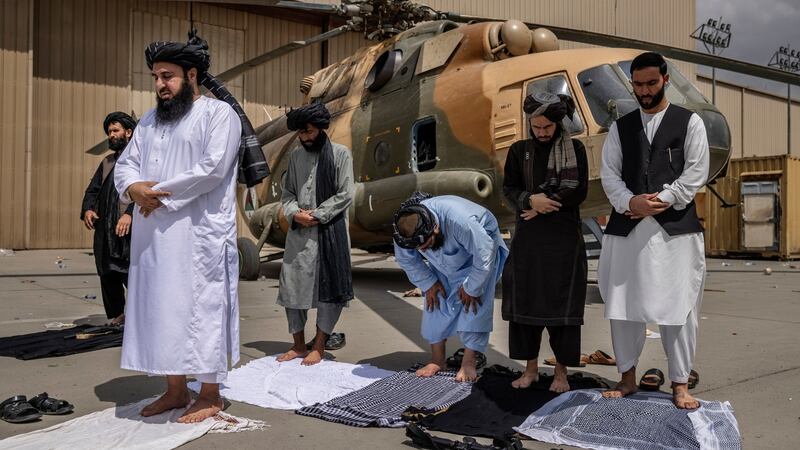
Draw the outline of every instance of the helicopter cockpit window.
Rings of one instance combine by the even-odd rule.
[[[564,76],[559,75],[539,79],[528,82],[525,96],[542,92],[549,92],[555,94],[563,94],[571,96],[574,100],[575,96],[571,91],[567,80]],[[580,113],[577,109],[571,120],[567,120],[568,131],[571,135],[580,134],[585,130],[581,118]],[[530,138],[530,128],[526,126],[526,135]],[[526,114],[526,123],[529,120]]]
[[[411,158],[412,170],[416,172],[426,171],[434,168],[437,162],[436,147],[436,120],[432,117],[428,117],[420,120],[415,123],[412,128],[412,153]]]
[[[578,78],[593,117],[596,123],[602,127],[608,128],[618,118],[636,109],[638,105],[625,83],[610,65],[602,65],[580,72]]]

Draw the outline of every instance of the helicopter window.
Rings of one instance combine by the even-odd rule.
[[[730,148],[731,139],[730,130],[723,115],[716,111],[705,109],[707,110],[701,110],[697,113],[703,121],[706,129],[709,146],[714,147],[727,149]]]
[[[542,92],[549,92],[555,94],[561,94],[568,95],[575,98],[569,87],[567,80],[564,76],[559,75],[535,80],[528,83],[526,89],[526,96]],[[568,128],[567,130],[571,135],[578,134],[584,131],[584,127],[579,113],[576,109],[576,112],[571,119],[567,121]],[[528,130],[527,132],[530,138],[530,130],[527,126]]]
[[[376,165],[380,167],[386,164],[390,160],[391,154],[391,145],[384,141],[379,141],[376,145],[374,149],[374,160]]]
[[[627,88],[624,81],[620,78],[610,65],[602,65],[580,72],[578,78],[593,117],[596,123],[602,127],[610,127],[611,123],[620,117],[637,108],[638,104]]]
[[[414,171],[426,171],[434,168],[437,162],[436,149],[436,122],[434,117],[430,117],[420,120],[415,123],[412,129],[412,168],[417,169]]]

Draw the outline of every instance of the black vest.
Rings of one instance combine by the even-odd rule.
[[[622,179],[630,191],[635,195],[663,191],[663,184],[670,184],[681,176],[685,164],[684,147],[689,121],[693,113],[687,109],[669,104],[651,144],[648,140],[643,126],[639,109],[627,114],[616,121],[622,152]],[[701,232],[703,228],[696,214],[695,202],[691,201],[684,210],[676,210],[671,207],[653,217],[670,236]],[[627,236],[630,232],[642,219],[632,219],[613,210],[609,222],[605,230],[606,235]]]

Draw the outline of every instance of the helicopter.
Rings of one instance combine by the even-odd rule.
[[[331,113],[330,139],[351,148],[356,189],[348,214],[352,247],[373,251],[391,251],[393,215],[399,205],[415,191],[462,196],[485,206],[496,216],[502,228],[512,230],[516,218],[502,194],[503,166],[511,143],[531,136],[522,105],[527,95],[543,91],[572,96],[577,107],[566,131],[585,144],[589,166],[590,192],[581,207],[581,214],[590,225],[593,217],[607,214],[610,208],[601,185],[599,175],[602,146],[611,122],[638,107],[628,77],[631,60],[643,50],[658,51],[668,58],[670,81],[665,92],[669,101],[693,111],[703,119],[708,135],[711,165],[708,182],[724,176],[731,153],[730,129],[724,116],[680,72],[671,59],[706,65],[800,85],[800,76],[752,64],[653,43],[573,29],[550,27],[520,21],[476,17],[441,11],[406,0],[346,0],[338,5],[279,0],[275,6],[339,19],[344,24],[307,39],[286,44],[217,75],[224,82],[277,57],[354,30],[377,42],[300,80],[304,102],[323,102]],[[238,243],[242,279],[257,279],[261,262],[279,259],[282,253],[260,257],[264,244],[283,247],[289,225],[279,204],[290,152],[300,145],[295,133],[288,130],[285,114],[257,127],[256,132],[272,174],[256,187],[239,187],[239,207],[258,242],[240,236]],[[604,46],[580,49],[560,50],[559,39]],[[599,225],[588,227],[598,236]]]

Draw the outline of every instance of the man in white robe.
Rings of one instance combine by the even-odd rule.
[[[192,401],[186,386],[186,375],[193,375],[203,384],[199,397],[178,421],[187,423],[199,422],[219,412],[223,406],[218,384],[225,379],[230,363],[235,364],[239,359],[238,258],[236,243],[236,189],[237,157],[242,131],[240,119],[229,104],[200,95],[197,78],[209,68],[206,44],[187,44],[156,42],[147,47],[146,57],[154,78],[158,106],[144,115],[129,144],[117,162],[115,184],[123,199],[137,204],[134,220],[129,278],[129,294],[121,366],[126,369],[167,376],[168,391],[140,412],[144,416],[152,416],[171,409],[185,407]]]
[[[599,288],[605,303],[605,317],[610,319],[613,345],[621,381],[615,388],[603,394],[607,397],[620,397],[629,395],[637,390],[635,369],[645,341],[646,323],[657,323],[660,327],[661,339],[667,358],[674,403],[678,408],[691,409],[699,407],[699,403],[688,393],[687,381],[694,362],[699,311],[705,278],[705,268],[703,230],[695,212],[694,195],[707,181],[709,166],[708,142],[703,121],[697,114],[669,103],[664,94],[669,77],[666,63],[660,54],[645,53],[635,58],[631,66],[631,80],[641,108],[619,119],[611,126],[603,148],[601,171],[602,184],[613,209],[603,242],[598,271]]]

